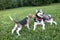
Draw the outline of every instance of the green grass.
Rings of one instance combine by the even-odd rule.
[[[1,9],[0,14],[0,40],[60,40],[60,3],[56,4],[53,4],[48,6],[44,6],[32,7],[23,7],[11,9],[4,10],[2,11]],[[8,16],[10,15],[17,21],[21,20],[26,17],[29,13],[35,14],[35,10],[38,9],[43,9],[46,15],[47,14],[51,14],[54,19],[58,24],[56,27],[56,25],[52,25],[52,26],[48,23],[46,23],[46,30],[42,30],[42,27],[40,26],[37,27],[35,31],[33,31],[33,19],[31,20],[30,25],[30,30],[29,30],[25,27],[24,26],[20,32],[21,36],[19,38],[16,33],[15,31],[13,35],[11,35],[11,31],[14,26],[15,23],[14,23],[10,20]]]

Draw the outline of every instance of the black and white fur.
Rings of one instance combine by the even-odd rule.
[[[13,29],[12,30],[12,34],[13,34],[15,30],[16,30],[16,31],[19,37],[20,35],[19,31],[21,30],[23,25],[20,23],[20,22],[24,23],[23,22],[25,19],[24,19],[19,22],[16,22],[10,15],[9,18],[16,23]],[[26,19],[26,22],[24,25],[27,26],[28,29],[30,29],[29,26],[29,22],[30,18],[27,16],[28,19]]]
[[[53,20],[54,19],[50,16],[52,15],[44,15],[43,18],[44,22],[49,22],[51,26],[53,23],[56,25],[58,24]]]
[[[34,21],[34,29],[33,30],[35,30],[37,25],[42,25],[43,30],[45,30],[45,22],[49,22],[52,25],[54,23],[56,25],[58,24],[53,20],[53,18],[51,17],[51,15],[44,15],[44,12],[42,10],[36,10],[36,12],[38,15],[37,16],[36,15],[34,19],[36,20]],[[42,19],[40,21],[38,19]],[[37,17],[37,16],[39,16],[39,17]],[[37,17],[37,18],[36,17]],[[40,18],[39,18],[40,17]],[[38,19],[37,19],[38,18]]]
[[[42,25],[42,27],[45,31],[45,24],[42,18],[44,14],[42,10],[36,10],[36,16],[34,18],[34,26],[33,30],[35,30],[37,25]]]

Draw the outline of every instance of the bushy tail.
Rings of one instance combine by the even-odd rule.
[[[9,15],[10,20],[16,23],[18,23],[10,16]]]

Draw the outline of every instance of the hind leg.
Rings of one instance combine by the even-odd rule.
[[[21,24],[17,29],[16,31],[18,35],[19,37],[20,35],[19,31],[23,28],[22,27]]]
[[[51,26],[53,23],[56,25],[58,24],[52,19],[50,21]]]
[[[58,24],[54,21],[52,22],[56,25]]]
[[[17,27],[17,24],[15,24],[14,28],[12,30],[12,34],[13,34]]]
[[[52,20],[46,21],[50,23],[51,26],[53,23],[56,25],[58,24],[54,21],[53,21],[52,17],[51,19]]]
[[[46,20],[46,22],[50,23],[51,26],[53,23],[53,19],[51,18],[50,20]]]

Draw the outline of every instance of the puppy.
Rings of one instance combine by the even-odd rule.
[[[52,15],[44,15],[43,18],[39,18],[35,17],[34,20],[34,29],[32,30],[35,30],[37,25],[42,25],[43,30],[45,30],[45,22],[51,23],[50,24],[51,26],[54,22],[55,25],[57,25],[56,21],[54,21],[52,17],[50,16]]]
[[[34,15],[30,14],[22,20],[18,22],[16,22],[10,15],[9,18],[16,23],[13,29],[12,30],[12,34],[13,34],[15,30],[16,30],[16,31],[19,37],[20,35],[19,31],[21,30],[23,25],[27,26],[28,29],[30,29],[29,26],[29,22],[30,18],[34,17],[32,16]]]
[[[42,25],[42,29],[45,30],[45,24],[42,18],[38,19],[36,16],[34,19],[34,29],[32,30],[35,30],[37,25]]]
[[[35,30],[37,25],[42,25],[42,27],[45,31],[45,24],[43,20],[43,16],[44,14],[43,10],[36,10],[36,14],[34,18],[34,29],[32,30]]]
[[[44,15],[44,12],[40,10],[36,10],[36,16],[34,18],[34,29],[32,30],[35,30],[37,25],[42,25],[43,30],[45,30],[45,22],[49,22],[51,26],[54,22],[55,25],[57,25],[57,24],[53,19],[51,16],[52,15]]]
[[[58,24],[53,20],[54,19],[50,16],[52,15],[44,15],[43,18],[44,22],[49,22],[51,26],[53,23],[56,25]]]

